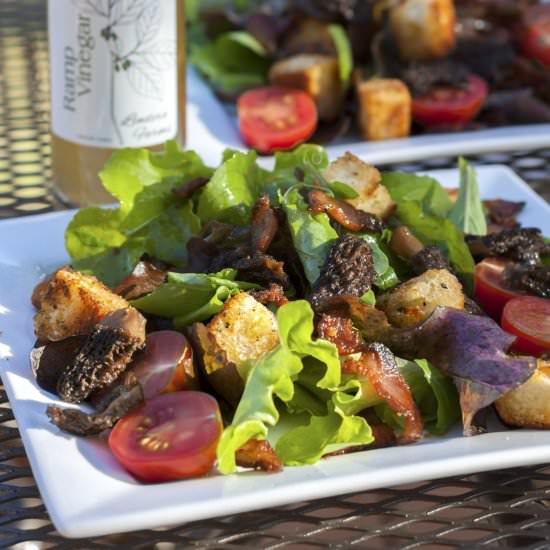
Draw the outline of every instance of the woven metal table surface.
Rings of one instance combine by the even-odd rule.
[[[24,549],[55,548],[103,548],[109,545],[130,548],[155,548],[161,550],[183,547],[212,548],[283,548],[308,549],[356,547],[373,549],[414,548],[430,549],[481,548],[550,548],[550,466],[545,465],[449,478],[348,495],[186,524],[173,528],[82,540],[66,540],[56,533],[42,502],[31,472],[5,392],[0,387],[0,546]],[[50,178],[48,119],[48,74],[44,0],[0,0],[0,218],[51,211],[59,208],[45,186]],[[470,158],[477,163],[503,163],[509,165],[546,199],[550,201],[550,150],[507,154],[493,154]],[[399,165],[399,169],[414,170],[453,166],[454,158],[440,158],[413,164]]]

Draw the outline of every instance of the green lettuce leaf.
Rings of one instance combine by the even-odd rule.
[[[399,367],[413,394],[414,399],[421,413],[425,428],[434,435],[442,435],[459,422],[461,415],[458,393],[452,379],[437,369],[431,366],[428,361],[421,359],[413,361],[396,358]],[[398,430],[402,427],[402,420],[384,404],[378,404],[375,409],[378,416],[387,424]]]
[[[483,236],[487,234],[487,223],[483,205],[480,198],[477,180],[476,171],[462,156],[459,160],[460,182],[460,187],[458,196],[456,201],[449,213],[449,218],[464,234],[478,235]]]
[[[171,192],[174,187],[184,181],[198,177],[210,177],[212,170],[204,165],[199,157],[193,151],[182,151],[176,143],[172,141],[167,143],[164,153],[156,153],[143,149],[123,149],[115,152],[100,174],[101,179],[109,192],[120,201],[120,207],[111,209],[85,208],[77,212],[69,224],[65,234],[65,243],[73,266],[78,270],[96,275],[109,286],[114,286],[131,272],[141,255],[146,252],[158,254],[158,258],[179,266],[186,261],[186,244],[189,237],[200,230],[200,221],[192,212],[188,201],[175,202]]]
[[[267,73],[270,63],[266,57],[264,48],[252,35],[244,31],[231,31],[221,35],[213,42],[202,43],[198,42],[191,48],[189,59],[201,74],[208,79],[214,88],[221,92],[230,94],[239,92],[252,87],[257,87],[265,83],[267,79]]]
[[[219,470],[223,473],[232,473],[235,469],[235,451],[250,438],[266,439],[269,427],[273,427],[278,423],[280,416],[275,399],[287,404],[293,397],[295,380],[304,367],[304,359],[313,357],[317,363],[322,365],[321,382],[326,385],[339,381],[340,365],[336,347],[328,342],[312,340],[313,328],[313,312],[308,302],[301,300],[286,304],[277,310],[277,317],[280,339],[280,343],[276,348],[259,359],[248,370],[243,394],[235,412],[231,425],[224,430],[217,451]]]
[[[226,269],[217,274],[169,273],[167,282],[151,293],[132,301],[132,305],[143,312],[173,319],[176,328],[182,328],[194,322],[206,320],[220,311],[227,299],[239,291],[258,287],[253,284],[234,280],[237,272],[232,269]]]
[[[404,202],[408,202],[412,201],[418,203],[422,206],[423,211],[439,217],[446,217],[452,207],[452,203],[449,198],[447,193],[437,180],[427,176],[422,176],[414,174],[401,172],[384,172],[382,175],[382,183],[388,190],[392,198],[398,205]]]
[[[385,290],[389,289],[395,286],[400,282],[395,271],[391,265],[388,257],[382,249],[382,237],[373,235],[369,233],[351,233],[354,235],[360,237],[368,242],[372,253],[375,271],[378,274],[374,284],[380,289]]]
[[[351,75],[353,68],[353,58],[351,45],[346,32],[341,25],[331,24],[329,27],[329,31],[336,49],[338,59],[340,78],[342,83],[345,88],[349,85]]]
[[[287,221],[294,245],[302,263],[306,277],[311,285],[316,281],[332,244],[338,237],[337,232],[331,227],[329,217],[324,213],[312,214],[297,187],[293,187],[283,195],[279,199],[287,217]]]
[[[327,414],[319,416],[311,416],[306,425],[296,427],[288,431],[279,438],[274,449],[285,465],[297,465],[312,464],[318,461],[324,454],[337,450],[342,447],[348,447],[352,445],[364,445],[372,443],[374,439],[371,429],[366,420],[359,416],[347,416],[334,402],[330,400]]]
[[[451,264],[460,275],[468,290],[471,290],[474,261],[468,247],[465,243],[463,234],[450,219],[427,215],[422,209],[419,203],[413,202],[404,202],[398,205],[398,216],[403,223],[408,226],[416,237],[425,245],[437,245],[447,256]]]
[[[224,156],[224,162],[217,168],[209,182],[203,189],[198,201],[197,213],[203,223],[214,220],[240,225],[244,225],[249,222],[252,207],[259,196],[261,184],[259,180],[255,152],[242,153],[237,151],[228,151]]]

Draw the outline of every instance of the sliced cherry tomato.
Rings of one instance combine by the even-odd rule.
[[[181,390],[198,389],[198,378],[194,369],[192,348],[185,336],[177,331],[169,330],[164,330],[151,333],[147,335],[145,349],[137,358],[131,368],[138,378],[144,393],[145,399],[150,399],[162,393],[174,392]]]
[[[546,65],[550,66],[550,6],[546,5],[537,5],[528,9],[523,19],[523,24],[517,36],[520,47],[523,53],[528,57],[532,59],[537,60]]]
[[[517,336],[517,341],[512,345],[512,350],[520,353],[537,356],[550,351],[550,300],[532,296],[521,296],[511,300],[505,305],[502,316],[502,328],[506,331]]]
[[[276,150],[290,149],[309,138],[317,126],[317,112],[315,104],[309,95],[300,90],[274,86],[269,86],[248,91],[240,96],[237,103],[240,129],[241,134],[246,144],[262,153],[270,153]]]
[[[116,424],[109,437],[109,445],[113,453],[120,463],[138,479],[148,482],[157,482],[174,480],[204,475],[214,466],[217,444],[223,430],[223,426],[218,405],[214,398],[202,392],[185,391],[161,395],[145,402],[143,406],[123,418]]]
[[[523,293],[509,288],[504,279],[503,275],[507,262],[503,260],[490,258],[482,261],[475,266],[474,275],[474,295],[476,300],[485,311],[489,315],[498,322],[500,322],[502,311],[506,303],[513,298],[523,295]]]
[[[466,89],[453,88],[448,86],[436,86],[427,94],[413,99],[412,108],[414,117],[417,122],[425,126],[430,126],[465,123],[471,120],[477,115],[487,96],[488,87],[485,81],[472,73],[468,78]]]

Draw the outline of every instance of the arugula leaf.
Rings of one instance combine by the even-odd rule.
[[[459,160],[460,182],[460,187],[458,196],[456,201],[449,213],[449,218],[464,234],[478,235],[483,236],[487,234],[487,225],[486,218],[477,183],[476,171],[462,156]]]
[[[328,183],[330,189],[334,194],[337,198],[346,199],[353,199],[359,197],[359,195],[355,189],[349,185],[338,181]]]
[[[340,79],[345,89],[349,84],[351,75],[353,68],[353,59],[351,46],[346,32],[341,25],[331,24],[328,29],[330,33],[337,52],[339,67]]]
[[[226,269],[216,274],[169,273],[167,282],[151,293],[147,295],[131,301],[132,305],[143,312],[173,319],[176,328],[182,328],[194,322],[206,320],[221,310],[225,301],[231,296],[242,290],[257,288],[257,285],[239,281],[235,281],[236,270]]]
[[[246,225],[250,219],[251,209],[259,195],[260,185],[257,175],[256,155],[254,151],[243,153],[236,151],[229,151],[224,156],[224,162],[217,168],[209,182],[203,189],[198,200],[197,213],[203,223],[213,220],[222,221],[238,225]]]
[[[338,237],[337,232],[331,227],[329,217],[324,213],[313,215],[309,210],[297,187],[294,187],[278,198],[287,216],[287,221],[294,245],[302,263],[307,279],[311,285],[316,281],[332,244]]]

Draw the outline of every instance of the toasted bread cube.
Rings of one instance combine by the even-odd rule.
[[[353,199],[345,199],[350,204],[360,210],[374,214],[383,219],[389,217],[393,212],[396,206],[386,188],[382,185],[380,172],[373,166],[366,163],[350,152],[346,152],[343,156],[331,162],[323,175],[328,182],[336,181],[347,184],[355,190],[359,196]]]
[[[238,372],[238,366],[246,361],[258,359],[276,346],[279,342],[278,328],[275,315],[267,308],[245,292],[241,292],[227,300],[222,309],[207,325],[198,322],[193,325],[193,339],[197,348],[202,352],[199,356],[201,367],[209,382],[219,395],[235,406],[244,388],[244,383]]]
[[[300,20],[286,33],[282,47],[285,56],[307,53],[313,54],[336,55],[336,50],[332,36],[329,29],[329,24],[315,19],[307,18],[300,18]]]
[[[309,94],[315,102],[320,120],[332,120],[338,117],[341,111],[344,96],[344,92],[340,77],[338,61],[336,57],[312,54],[300,54],[277,62],[270,68],[269,77],[271,84],[292,88],[298,88]]]
[[[455,9],[453,0],[406,0],[396,4],[390,11],[390,26],[402,58],[407,61],[420,61],[446,57],[455,45]]]
[[[537,368],[533,374],[526,382],[502,396],[494,403],[501,420],[508,425],[527,428],[550,428],[550,361],[537,360]]]
[[[420,275],[405,282],[378,298],[376,307],[384,311],[392,325],[399,327],[409,327],[414,326],[426,319],[438,305],[458,309],[464,309],[464,296],[461,284],[455,276],[445,269],[431,269]]]
[[[412,118],[412,99],[408,88],[403,82],[397,79],[371,79],[357,83],[356,90],[359,106],[359,123],[362,135],[364,139],[373,141],[405,137],[409,135]]]
[[[40,310],[34,317],[34,322],[36,337],[41,341],[58,341],[74,335],[90,333],[95,325],[112,312],[130,307],[127,301],[113,292],[94,277],[76,272],[69,267],[63,267],[37,286],[33,295],[33,304]]]

